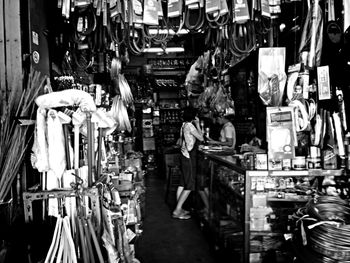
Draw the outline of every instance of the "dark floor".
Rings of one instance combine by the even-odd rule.
[[[213,251],[210,247],[208,240],[201,228],[197,220],[193,218],[186,220],[172,219],[171,214],[174,204],[170,200],[170,204],[167,204],[164,199],[165,187],[165,180],[154,174],[148,174],[146,178],[146,200],[145,217],[143,223],[143,232],[141,236],[137,241],[136,246],[136,257],[143,263],[194,263],[198,262],[205,263],[209,263],[220,262],[215,260]]]

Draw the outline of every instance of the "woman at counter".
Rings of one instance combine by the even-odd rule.
[[[182,207],[184,203],[187,199],[191,191],[195,190],[196,181],[197,153],[197,141],[202,141],[204,140],[199,121],[195,109],[188,107],[184,109],[183,116],[184,121],[181,128],[180,135],[181,157],[181,162],[182,176],[180,182],[180,186],[178,187],[176,195],[177,199],[177,204],[175,209],[172,214],[173,218],[182,219],[187,219],[191,218],[188,212],[183,209]]]
[[[208,136],[208,141],[207,141],[209,145],[218,145],[223,146],[224,149],[233,149],[234,151],[236,144],[236,133],[234,125],[232,123],[228,117],[224,115],[220,115],[216,118],[216,122],[222,126],[220,133],[220,137],[218,141],[214,140],[209,137]]]

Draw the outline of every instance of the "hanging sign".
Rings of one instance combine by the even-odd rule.
[[[157,0],[145,0],[144,3],[144,10],[143,23],[147,25],[158,25],[158,5]]]

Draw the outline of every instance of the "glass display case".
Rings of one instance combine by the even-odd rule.
[[[295,255],[291,252],[288,240],[292,237],[291,230],[291,215],[302,207],[317,193],[332,191],[341,196],[347,198],[348,181],[344,170],[291,170],[287,171],[247,170],[241,167],[238,158],[234,156],[221,156],[214,153],[203,153],[202,158],[207,158],[210,164],[209,191],[210,210],[208,224],[214,238],[215,248],[226,254],[226,258],[232,258],[232,262],[237,262],[237,256],[241,258],[240,262],[294,262]]]

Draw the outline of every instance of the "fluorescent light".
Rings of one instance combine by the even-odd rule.
[[[143,52],[146,53],[182,53],[184,52],[184,48],[182,47],[166,47],[165,50],[163,48],[157,47],[153,47],[149,48],[145,48]]]
[[[151,35],[163,34],[164,35],[168,34],[169,35],[173,35],[177,34],[180,35],[188,34],[190,32],[186,29],[182,29],[178,32],[176,32],[172,29],[158,29],[160,30],[152,28],[148,30]]]

